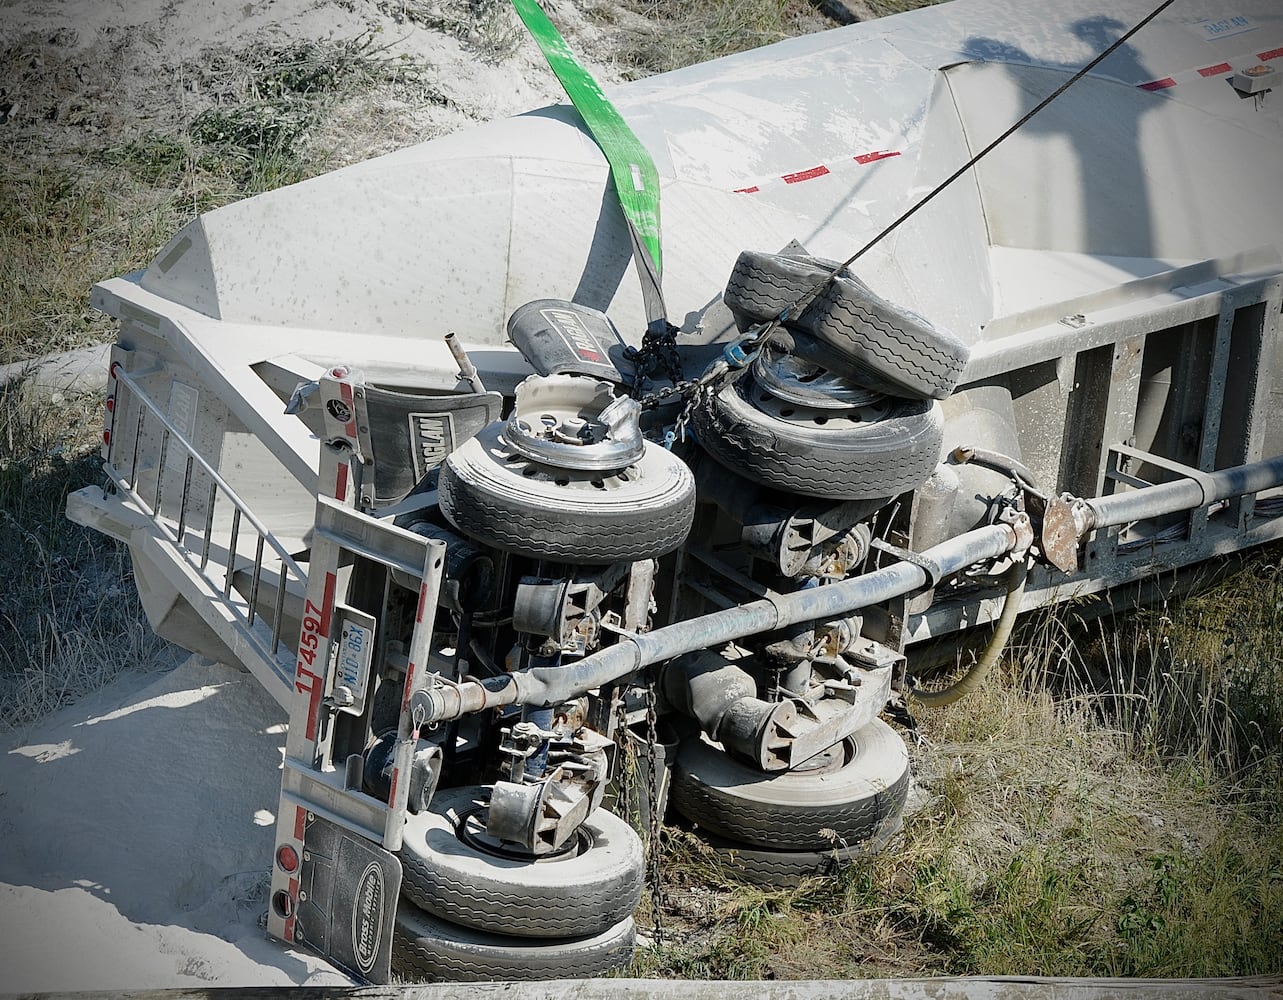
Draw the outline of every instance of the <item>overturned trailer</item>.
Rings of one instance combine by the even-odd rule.
[[[1018,15],[997,0],[962,1],[806,37],[618,88],[610,97],[654,160],[663,196],[663,295],[676,335],[655,318],[603,155],[572,106],[551,107],[424,144],[206,214],[179,232],[145,271],[97,285],[93,302],[119,320],[102,448],[109,485],[72,494],[68,514],[127,543],[146,614],[161,636],[249,670],[290,713],[267,927],[364,977],[509,978],[595,974],[628,961],[644,878],[643,830],[653,837],[667,807],[690,822],[750,880],[793,881],[878,844],[898,823],[910,777],[903,739],[878,716],[904,700],[948,701],[975,682],[975,669],[941,692],[914,681],[914,651],[996,621],[978,667],[993,661],[1018,612],[1111,588],[1283,536],[1283,401],[1274,377],[1283,277],[1283,106],[1274,90],[1283,56],[1283,16],[1271,0],[1180,0],[1116,45],[1151,9],[1133,0],[1067,0]],[[1070,83],[1019,130],[992,142],[1063,84]],[[895,222],[849,269],[839,263]]]

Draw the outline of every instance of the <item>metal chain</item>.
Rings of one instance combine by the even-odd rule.
[[[676,396],[685,398],[699,385],[698,380],[683,380],[673,384],[653,391],[639,397],[638,401],[642,410],[654,409],[667,400]]]
[[[624,352],[624,358],[635,365],[633,389],[634,398],[638,397],[646,379],[662,373],[675,385],[682,381],[682,367],[676,341],[679,328],[664,320],[664,330],[660,331],[649,329],[644,334],[641,348],[627,347]]]
[[[636,365],[633,393],[643,411],[651,410],[676,397],[684,401],[671,430],[665,434],[665,447],[671,448],[675,440],[685,441],[685,430],[701,398],[710,395],[743,369],[753,358],[774,327],[773,321],[757,329],[733,346],[738,352],[738,359],[732,362],[733,355],[729,348],[726,356],[711,363],[697,379],[680,379],[681,369],[675,341],[677,329],[670,326],[662,348],[658,347],[649,332],[642,349],[628,348],[624,354]],[[671,385],[640,395],[640,389],[648,373],[652,373],[661,365],[666,368]]]
[[[657,714],[656,671],[651,671],[647,679],[646,696],[646,716],[647,726],[646,757],[648,772],[649,839],[647,865],[647,879],[650,885],[653,938],[656,947],[662,947],[664,939],[662,912],[665,903],[661,878],[660,851],[660,838],[662,826],[659,804],[659,767],[656,750],[659,739]]]
[[[634,823],[632,812],[633,793],[636,786],[636,768],[629,739],[625,691],[617,688],[612,697],[615,717],[614,730],[614,743],[616,750],[616,780],[618,788],[617,801],[630,825]],[[640,822],[639,815],[636,822]]]

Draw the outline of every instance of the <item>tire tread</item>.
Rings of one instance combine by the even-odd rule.
[[[686,538],[693,517],[695,498],[693,489],[676,504],[640,520],[632,512],[622,511],[616,516],[601,512],[592,519],[582,519],[573,524],[560,523],[548,512],[495,502],[494,498],[459,476],[447,461],[441,472],[439,487],[441,509],[454,526],[471,537],[519,555],[562,562],[605,563],[652,558],[676,549]]]
[[[540,980],[595,977],[628,965],[635,945],[636,933],[632,918],[627,918],[598,935],[580,939],[536,940],[481,934],[482,942],[469,943],[467,930],[437,919],[403,900],[399,907],[394,931],[393,968],[401,975],[418,980],[468,982],[500,980]]]
[[[803,772],[783,772],[770,777],[730,757],[704,738],[691,739],[678,753],[670,793],[672,805],[689,820],[718,835],[757,848],[793,852],[831,850],[837,841],[853,846],[875,836],[883,824],[902,813],[910,781],[907,752],[900,737],[883,721],[876,719],[848,738],[855,741],[856,757],[841,769],[822,776],[810,776]]]
[[[796,428],[753,407],[732,384],[695,409],[694,426],[700,444],[712,457],[732,471],[768,485],[802,495],[849,500],[865,500],[895,496],[920,486],[935,470],[943,437],[943,420],[935,404],[918,404],[907,400],[897,416],[867,426],[852,425],[845,434],[840,430],[811,434],[804,440]]]

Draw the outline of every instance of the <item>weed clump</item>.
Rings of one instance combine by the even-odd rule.
[[[52,407],[17,382],[0,389],[0,572],[19,585],[0,588],[0,727],[23,727],[127,671],[155,661],[169,646],[146,627],[126,555],[110,538],[68,521],[63,510],[67,492],[102,481],[96,451],[88,450],[101,424],[101,400],[91,395],[59,398]]]
[[[695,4],[674,0],[633,0],[628,6],[645,20],[631,30],[630,37],[619,57],[634,78],[669,71],[779,41],[783,39],[830,28],[834,23],[816,11],[815,5],[805,0],[713,0]]]
[[[515,54],[525,35],[524,30],[507,0],[379,0],[378,9],[399,22],[408,22],[452,35],[484,62],[500,64]]]

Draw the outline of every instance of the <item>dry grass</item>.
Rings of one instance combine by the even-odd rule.
[[[77,52],[67,37],[23,37],[0,53],[0,91],[22,95],[21,104],[7,105],[0,147],[0,365],[111,339],[111,323],[89,308],[89,289],[96,281],[143,267],[181,226],[204,210],[329,169],[330,155],[308,143],[330,109],[375,87],[402,93],[421,85],[418,68],[380,52],[370,38],[206,53],[160,77],[141,75],[135,49],[125,41],[106,51]],[[20,381],[0,389],[0,575],[23,584],[0,589],[0,726],[23,726],[129,669],[153,662],[167,646],[149,631],[139,606],[126,554],[108,538],[69,522],[62,511],[69,491],[102,481],[96,449],[102,425],[101,400],[92,396],[36,396]],[[80,78],[127,78],[137,73],[144,104],[161,110],[124,121],[120,102],[108,100]],[[94,59],[98,74],[77,72]]]
[[[923,742],[911,755],[924,802],[883,855],[790,892],[765,892],[737,884],[732,873],[717,870],[690,835],[676,833],[669,853],[680,890],[668,918],[689,930],[681,944],[639,957],[638,971],[651,975],[805,978],[943,974],[1184,977],[1259,974],[1283,970],[1283,633],[1283,570],[1277,551],[1252,558],[1244,569],[1194,599],[1089,623],[1065,607],[1025,625],[1005,667],[973,697],[921,719]]]
[[[624,41],[617,59],[636,77],[675,69],[779,41],[793,36],[832,28],[833,22],[820,14],[809,0],[706,0],[700,3],[687,3],[680,0],[631,0],[630,9],[644,19],[623,32]]]
[[[507,0],[379,0],[378,8],[399,22],[410,22],[441,31],[456,38],[470,51],[483,61],[493,63],[502,62],[514,54],[525,36],[524,29]]]
[[[109,538],[66,520],[63,509],[67,492],[101,480],[94,445],[101,428],[101,400],[95,396],[58,397],[51,403],[26,393],[20,384],[0,391],[0,568],[13,585],[0,588],[0,727],[23,727],[127,671],[166,662],[167,644],[151,633],[142,615],[126,556]]]

